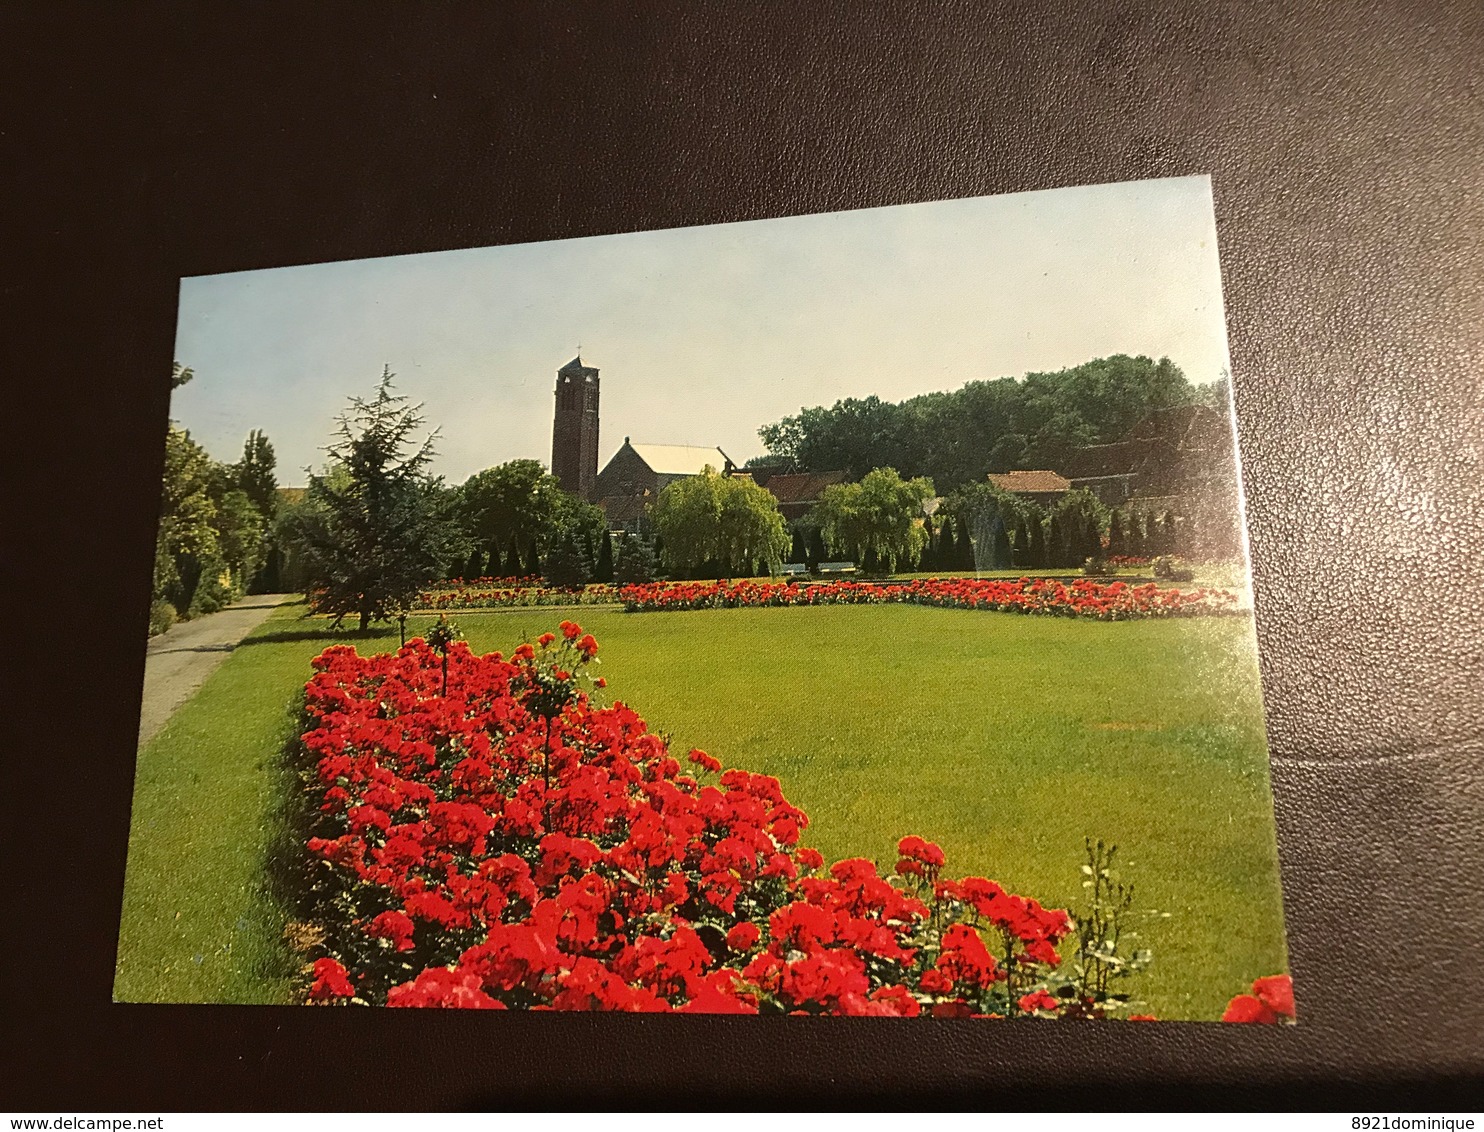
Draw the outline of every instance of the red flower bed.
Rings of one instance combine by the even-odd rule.
[[[974,1016],[1112,1016],[1119,1003],[1093,1003],[1059,967],[1058,944],[1074,930],[1070,917],[980,877],[948,878],[941,848],[918,837],[902,838],[895,870],[884,877],[867,859],[844,860],[826,868],[820,854],[799,844],[808,817],[783,796],[777,779],[721,766],[703,751],[690,751],[685,766],[630,708],[596,703],[579,687],[581,669],[599,646],[577,626],[564,621],[561,632],[512,653],[476,656],[460,641],[450,645],[446,696],[442,694],[441,657],[419,638],[392,655],[361,657],[349,646],[333,646],[317,658],[306,690],[308,777],[318,810],[311,840],[310,894],[326,938],[306,994],[310,1001],[417,1006],[713,1012]]]
[[[611,584],[594,584],[578,589],[567,589],[544,586],[539,578],[483,578],[467,583],[460,580],[434,584],[430,589],[419,592],[413,604],[414,610],[450,610],[496,608],[611,604],[619,601],[618,589]]]
[[[1026,578],[1015,580],[956,578],[919,580],[903,583],[836,581],[818,583],[729,581],[632,585],[621,588],[620,595],[628,612],[775,606],[895,603],[1111,620],[1236,613],[1237,596],[1227,591],[1213,589],[1177,590],[1150,583],[1138,586],[1079,579],[1068,585],[1054,579]]]

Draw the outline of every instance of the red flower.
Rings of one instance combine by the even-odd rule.
[[[453,968],[439,967],[422,970],[414,981],[391,988],[387,996],[387,1005],[393,1007],[423,1007],[497,1009],[506,1009],[505,1004],[490,997],[481,990],[478,975]]]
[[[732,951],[739,952],[750,951],[757,943],[760,937],[760,929],[753,923],[744,921],[731,928],[726,937],[727,945]]]
[[[1291,975],[1283,974],[1258,978],[1252,985],[1253,992],[1265,1006],[1278,1015],[1293,1019],[1296,1013]]]
[[[910,835],[899,840],[898,852],[904,858],[919,862],[931,868],[941,867],[945,862],[946,858],[940,846],[916,836]]]
[[[1291,977],[1287,975],[1274,975],[1260,978],[1254,981],[1252,988],[1255,993],[1238,995],[1231,999],[1221,1020],[1225,1022],[1268,1024],[1291,1023],[1295,1020],[1295,1010]]]
[[[411,950],[414,946],[412,939],[415,924],[412,919],[402,912],[391,910],[382,913],[373,919],[367,929],[367,934],[375,938],[386,939],[394,943],[398,951]]]
[[[322,1001],[338,998],[348,998],[354,996],[354,989],[349,979],[347,970],[335,959],[326,957],[315,961],[313,972],[315,979],[309,993],[309,998],[314,1001]]]
[[[1021,997],[1018,1001],[1019,1009],[1026,1013],[1047,1012],[1055,1012],[1060,1005],[1060,1000],[1045,990],[1037,990]]]
[[[1243,994],[1232,998],[1221,1018],[1222,1022],[1274,1024],[1278,1021],[1278,1016],[1254,996]]]

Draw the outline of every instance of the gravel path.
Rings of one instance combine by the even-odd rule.
[[[138,746],[143,746],[156,735],[177,709],[189,699],[245,636],[266,619],[274,608],[298,595],[272,594],[246,597],[219,612],[177,624],[165,633],[150,639],[147,652]]]

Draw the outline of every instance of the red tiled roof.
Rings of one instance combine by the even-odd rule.
[[[816,501],[826,487],[843,482],[846,477],[843,470],[819,473],[800,473],[776,474],[769,477],[764,486],[781,503],[804,503]]]
[[[1051,470],[1018,470],[1005,473],[990,473],[988,479],[993,485],[1011,493],[1026,494],[1038,494],[1061,493],[1069,491],[1072,485],[1069,480]]]

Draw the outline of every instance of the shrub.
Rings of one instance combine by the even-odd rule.
[[[241,596],[235,581],[227,571],[214,572],[214,567],[203,571],[193,594],[187,616],[193,617],[220,611]]]
[[[151,603],[149,619],[149,635],[154,636],[166,632],[177,622],[177,613],[173,604],[163,599],[156,599]]]
[[[1152,572],[1156,578],[1176,582],[1188,582],[1194,580],[1194,571],[1186,566],[1176,557],[1169,555],[1156,556],[1152,561]]]
[[[1099,556],[1085,558],[1082,568],[1082,572],[1085,576],[1094,577],[1109,577],[1117,574],[1117,566],[1109,558],[1099,555]]]

